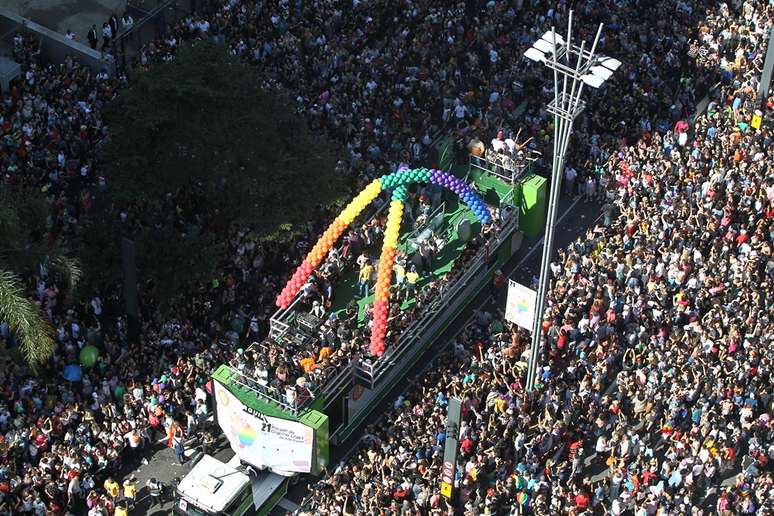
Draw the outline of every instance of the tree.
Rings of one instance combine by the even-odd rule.
[[[11,331],[19,338],[21,354],[29,367],[34,371],[53,353],[54,346],[52,325],[45,318],[38,307],[33,304],[26,296],[22,284],[12,272],[5,270],[0,270],[0,321],[6,321]]]
[[[53,249],[47,238],[46,218],[50,210],[49,202],[39,193],[34,191],[26,191],[20,192],[5,188],[0,190],[0,267],[22,273],[33,272]]]
[[[39,308],[27,297],[24,286],[17,275],[37,274],[41,265],[47,272],[49,280],[59,285],[62,292],[68,297],[74,294],[82,276],[81,266],[78,260],[68,255],[69,251],[50,238],[47,226],[47,215],[50,210],[48,200],[39,193],[32,190],[18,191],[4,189],[0,191],[0,321],[6,321],[11,331],[18,338],[22,357],[28,366],[34,371],[50,356],[54,349],[53,332],[51,325]]]
[[[313,132],[278,91],[261,89],[262,78],[256,69],[227,53],[227,49],[204,41],[181,47],[172,63],[154,64],[148,71],[140,72],[106,109],[109,138],[100,157],[109,169],[109,194],[117,211],[125,210],[132,219],[119,230],[137,241],[140,276],[171,288],[209,278],[222,252],[223,231],[233,223],[248,225],[261,237],[274,236],[305,222],[314,206],[338,201],[343,183],[334,170],[336,149]],[[117,220],[117,212],[106,219]]]

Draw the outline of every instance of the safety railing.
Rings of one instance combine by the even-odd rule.
[[[486,172],[504,181],[509,184],[513,184],[523,176],[530,173],[534,163],[539,159],[531,154],[519,159],[514,159],[505,154],[494,153],[490,148],[489,152],[495,159],[485,156],[477,156],[473,154],[469,154],[469,167],[476,168]]]
[[[283,410],[291,413],[296,416],[307,407],[317,396],[316,389],[308,385],[304,388],[309,392],[309,396],[304,396],[296,397],[292,403],[288,402],[285,393],[276,388],[269,385],[264,385],[254,377],[241,371],[238,366],[235,360],[229,364],[232,371],[231,381],[252,392],[259,397],[276,405]],[[252,350],[256,346],[261,346],[257,343],[249,346],[248,351]]]

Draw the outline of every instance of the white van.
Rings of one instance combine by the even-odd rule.
[[[287,478],[267,471],[260,471],[253,477],[249,477],[236,454],[227,464],[209,455],[202,455],[191,470],[182,480],[177,487],[174,511],[178,515],[201,516],[235,516],[268,514],[277,503],[287,492]]]

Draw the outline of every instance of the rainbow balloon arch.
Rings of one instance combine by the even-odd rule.
[[[468,184],[452,175],[439,170],[422,168],[413,169],[401,168],[396,172],[384,175],[368,184],[342,211],[324,232],[299,266],[276,299],[276,305],[282,309],[288,308],[313,271],[323,262],[330,250],[347,228],[364,209],[383,191],[391,191],[391,197],[377,274],[370,346],[371,353],[376,356],[381,356],[385,350],[385,340],[389,310],[389,293],[393,268],[397,250],[400,227],[409,185],[413,183],[429,183],[445,187],[455,193],[469,208],[483,225],[490,221],[490,214],[486,205],[480,197]]]

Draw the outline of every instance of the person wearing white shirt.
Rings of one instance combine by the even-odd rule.
[[[91,301],[90,304],[94,313],[94,315],[98,317],[102,314],[103,308],[103,304],[101,299],[99,296],[95,296]]]
[[[467,107],[457,98],[455,101],[455,109],[454,107],[455,117],[459,120],[464,119],[468,113]]]

